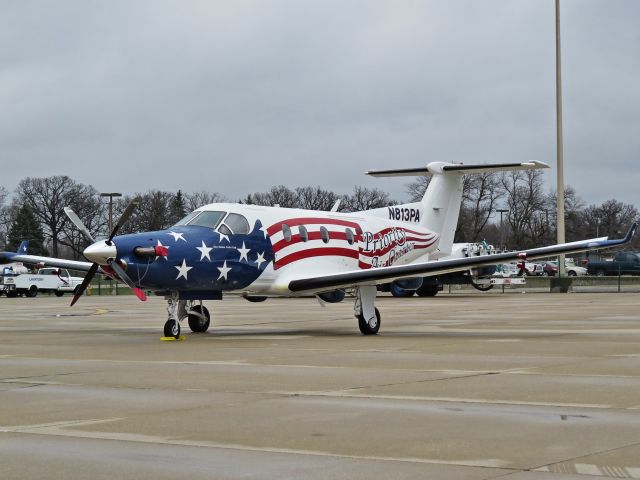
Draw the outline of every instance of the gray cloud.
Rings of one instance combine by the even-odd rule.
[[[5,2],[0,5],[0,154],[3,166],[0,184],[12,189],[23,177],[64,174],[102,190],[132,192],[151,188],[219,191],[233,200],[278,183],[293,185],[319,184],[344,193],[356,183],[386,189],[396,198],[404,197],[404,180],[372,180],[361,175],[365,169],[420,165],[437,160],[473,162],[528,160],[555,162],[554,8],[552,0],[430,1],[233,1],[41,2]],[[633,0],[562,0],[565,113],[565,178],[588,203],[614,198],[637,203],[640,86],[640,3]],[[549,185],[555,185],[554,169],[546,174]]]

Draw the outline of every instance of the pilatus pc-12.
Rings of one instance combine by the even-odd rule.
[[[205,332],[210,326],[210,314],[201,302],[205,300],[220,300],[226,292],[237,292],[250,301],[261,301],[271,296],[315,295],[325,302],[339,302],[345,298],[345,289],[352,289],[355,297],[354,309],[360,331],[367,336],[379,332],[381,317],[375,303],[377,284],[391,282],[406,290],[418,290],[424,277],[517,260],[539,258],[618,246],[630,241],[637,226],[632,227],[623,239],[610,240],[606,237],[487,256],[438,260],[450,255],[461,204],[463,177],[467,174],[513,170],[548,168],[543,162],[531,162],[490,165],[466,165],[435,162],[421,168],[366,172],[373,176],[400,176],[433,175],[421,202],[350,213],[343,213],[224,203],[211,204],[198,208],[167,230],[116,235],[137,204],[129,205],[106,240],[96,241],[72,210],[65,209],[69,217],[92,243],[83,251],[88,263],[9,252],[0,252],[0,263],[19,262],[87,271],[84,281],[76,290],[72,305],[79,299],[97,272],[128,284],[142,301],[146,299],[144,290],[166,297],[168,316],[164,329],[165,336],[180,336],[180,322],[186,319],[192,332]]]

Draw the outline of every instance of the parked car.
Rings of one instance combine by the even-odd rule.
[[[566,259],[565,262],[565,266],[566,272],[568,276],[582,276],[587,274],[587,269],[583,267],[577,265],[571,260]],[[557,275],[558,269],[558,261],[549,261],[544,263],[549,267],[544,271],[548,272],[549,276],[553,276]],[[554,271],[554,273],[550,272]]]
[[[615,255],[613,259],[608,261],[596,261],[592,260],[588,262],[587,269],[588,273],[599,276],[610,275],[616,275],[620,274],[625,275],[640,275],[640,254],[633,252],[620,252]]]
[[[543,271],[542,275],[545,276],[556,276],[558,271],[558,266],[557,262],[546,261],[541,263],[543,266]]]

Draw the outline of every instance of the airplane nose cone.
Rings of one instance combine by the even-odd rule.
[[[89,246],[83,251],[83,255],[89,260],[95,263],[102,265],[106,265],[109,258],[116,258],[117,254],[117,250],[115,244],[108,245],[105,241],[99,241]]]

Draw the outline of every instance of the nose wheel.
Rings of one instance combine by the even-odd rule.
[[[170,318],[166,322],[164,326],[164,337],[173,337],[179,340],[181,330],[179,321]]]

